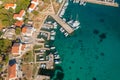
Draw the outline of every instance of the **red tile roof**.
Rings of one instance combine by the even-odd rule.
[[[13,18],[20,17],[20,18],[24,16],[25,10],[22,10],[18,13],[20,14],[14,14]]]
[[[23,21],[16,21],[15,26],[17,26],[21,27],[24,23]]]
[[[29,8],[33,9],[36,5],[32,3]]]
[[[5,4],[5,9],[9,9],[10,7],[14,7],[16,5],[11,3],[9,4]]]
[[[23,27],[22,29],[22,33],[26,33],[27,31],[27,27]]]
[[[25,10],[21,10],[19,14],[19,17],[22,17],[25,12]]]
[[[8,75],[9,79],[17,77],[16,76],[16,64],[15,64],[11,66],[9,66],[8,72],[9,70]]]
[[[19,48],[20,44],[18,43],[14,43],[14,45],[12,47],[12,54],[17,55],[19,55],[16,53],[19,53]],[[17,54],[14,54],[15,53]]]

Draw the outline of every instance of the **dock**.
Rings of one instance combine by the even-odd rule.
[[[57,23],[61,25],[61,27],[62,27],[69,33],[67,34],[71,34],[74,30],[64,21],[57,15],[50,15],[53,19],[57,21]]]
[[[63,1],[60,7],[58,13],[57,11],[57,15],[59,15],[66,1],[67,0],[63,0]]]
[[[97,4],[104,5],[108,6],[119,7],[119,4],[115,2],[113,1],[115,0],[108,1],[110,0],[75,0],[73,1],[77,3],[82,1],[85,2]]]

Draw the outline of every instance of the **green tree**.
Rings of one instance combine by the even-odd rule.
[[[6,19],[7,20],[2,20],[2,24],[5,26],[9,26],[10,24],[8,20]]]
[[[18,35],[21,34],[21,28],[20,27],[16,27],[15,33]]]
[[[16,5],[17,3],[17,6],[15,10],[16,14],[17,13],[21,12],[19,11],[23,9],[26,10],[27,10],[27,9],[30,4],[30,0],[17,0]]]
[[[6,54],[5,58],[4,62],[5,60],[5,63],[6,65],[9,61],[9,56],[7,55]]]
[[[0,30],[0,37],[3,33],[2,30],[1,32]]]
[[[0,53],[6,53],[9,49],[12,44],[12,42],[10,40],[6,39],[0,39]]]
[[[15,21],[13,18],[13,9],[11,8],[8,10],[7,10],[3,8],[1,8],[0,11],[0,19],[2,23],[4,26],[8,26],[12,25]]]
[[[37,11],[33,11],[31,12],[35,15],[38,15],[40,13]]]

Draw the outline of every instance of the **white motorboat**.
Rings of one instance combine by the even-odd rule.
[[[64,6],[68,6],[69,4],[69,2],[67,0]]]
[[[74,30],[78,29],[80,26],[80,22],[76,20],[76,21],[71,20],[67,22]]]
[[[83,1],[81,1],[80,4],[81,5],[85,6],[87,4]]]
[[[68,34],[66,31],[64,34],[67,38]]]
[[[66,31],[62,28],[60,28],[60,31],[62,32]]]
[[[76,30],[81,26],[76,26],[78,27],[74,28],[74,30]]]
[[[57,25],[58,26],[56,22],[53,23],[54,29],[57,29]]]
[[[64,21],[66,22],[66,19],[64,17],[63,20]]]
[[[73,28],[79,26],[80,24],[80,22],[79,21],[75,21],[73,24],[72,28],[73,26]]]
[[[51,31],[51,35],[54,35],[52,36],[56,35],[56,32],[55,31]]]
[[[51,36],[50,39],[51,40],[55,40],[55,36]]]
[[[83,5],[84,6],[87,4],[84,2]]]
[[[58,52],[57,51],[53,54],[57,54]]]
[[[55,54],[54,57],[54,59],[60,59],[60,56],[57,54]]]
[[[46,67],[46,63],[45,65],[44,63],[40,65],[40,67],[45,69]]]
[[[55,47],[51,47],[50,49],[55,49]]]
[[[54,60],[55,64],[60,64],[62,62],[58,59],[56,59]]]
[[[46,23],[50,24],[53,22],[49,21]]]
[[[73,23],[73,20],[71,20],[67,22],[71,27]]]

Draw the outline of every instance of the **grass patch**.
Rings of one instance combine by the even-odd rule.
[[[35,44],[34,49],[37,49],[42,48],[42,45],[36,45]]]
[[[23,54],[22,60],[23,58],[23,62],[27,63],[35,61],[34,60],[34,56],[32,51],[28,51],[24,56]]]

